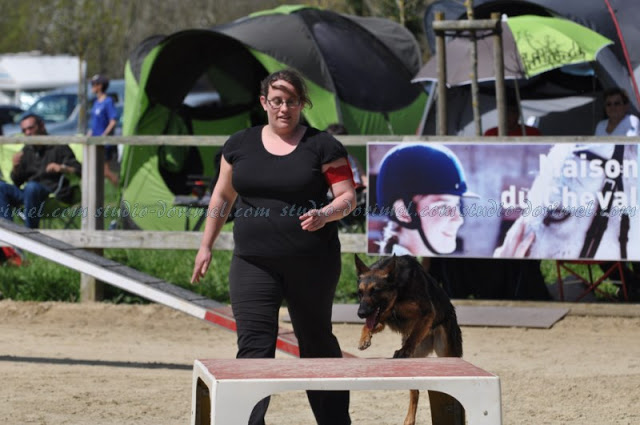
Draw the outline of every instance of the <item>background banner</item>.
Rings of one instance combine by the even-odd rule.
[[[640,226],[638,206],[638,149],[636,144],[581,144],[573,143],[539,144],[400,142],[369,142],[368,147],[369,188],[367,206],[368,253],[387,255],[394,253],[427,256],[483,257],[559,259],[640,260]]]

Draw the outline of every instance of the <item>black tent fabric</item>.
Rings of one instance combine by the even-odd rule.
[[[223,34],[206,30],[187,30],[172,35],[163,39],[164,47],[157,57],[154,64],[154,72],[150,73],[146,88],[150,101],[159,103],[174,109],[179,109],[185,97],[193,88],[194,84],[202,75],[215,69],[216,81],[220,81],[226,76],[233,75],[236,81],[259,81],[267,74],[252,54],[245,49],[240,42]],[[224,84],[217,84],[216,89],[227,106],[226,110],[228,115],[233,115],[236,111],[230,107],[233,103],[241,105],[253,103],[259,97],[258,84],[249,85],[243,90],[238,90],[238,85]],[[232,94],[227,93],[226,90],[232,90]],[[237,66],[240,62],[244,66]]]
[[[395,38],[404,48],[398,52],[391,49],[392,44],[390,39],[379,38],[378,34],[384,34],[380,28],[375,35],[368,30],[376,27],[370,22],[364,28],[363,20],[325,10],[307,8],[299,10],[294,14],[278,14],[254,16],[213,28],[217,32],[225,34],[258,51],[263,52],[284,63],[301,65],[300,71],[309,79],[328,91],[337,93],[342,100],[359,108],[380,112],[401,108],[412,103],[421,92],[409,81],[420,65],[413,52],[420,51],[403,40],[413,40],[405,34]],[[394,87],[394,90],[371,90],[371,87]],[[367,87],[361,84],[363,75],[367,76]],[[308,49],[312,44],[318,49]],[[290,34],[298,34],[294,39]]]

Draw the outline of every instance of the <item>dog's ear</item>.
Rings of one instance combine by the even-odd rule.
[[[357,274],[360,275],[370,270],[368,266],[356,255],[358,254],[354,254],[355,266],[356,266]]]
[[[421,266],[413,257],[407,255],[403,256],[395,261],[401,264],[396,266],[396,273],[395,277],[396,281],[396,285],[400,288],[405,286],[415,278],[416,268]]]
[[[395,254],[393,254],[393,256],[385,263],[384,268],[384,273],[387,277],[388,278],[394,279],[395,272],[396,268],[397,258]]]

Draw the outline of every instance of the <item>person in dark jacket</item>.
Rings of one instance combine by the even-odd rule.
[[[12,209],[24,205],[25,219],[25,226],[29,228],[37,228],[40,220],[40,211],[42,206],[51,193],[56,191],[61,182],[61,177],[66,174],[73,174],[80,175],[81,167],[72,150],[66,145],[25,145],[23,149],[13,156],[13,167],[10,176],[14,184],[0,181],[0,217],[5,219],[12,220]],[[21,120],[20,125],[24,136],[34,136],[47,134],[44,122],[41,117],[34,114],[28,114]],[[57,198],[64,202],[71,195],[68,180],[63,178],[61,189],[56,193]]]

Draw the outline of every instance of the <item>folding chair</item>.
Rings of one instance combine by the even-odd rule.
[[[80,227],[77,218],[81,212],[81,188],[80,177],[73,175],[68,175],[69,185],[71,192],[67,203],[61,200],[57,197],[64,186],[65,176],[61,176],[55,191],[50,194],[48,199],[44,203],[42,210],[43,215],[40,221],[39,227],[45,229],[58,228],[54,223],[59,220],[62,224],[63,229],[73,228],[77,229]]]
[[[564,293],[563,280],[561,276],[561,270],[568,271],[571,275],[575,277],[587,287],[574,301],[578,301],[591,292],[595,292],[613,301],[617,300],[614,297],[598,288],[616,269],[620,277],[620,283],[622,288],[624,300],[628,302],[628,296],[626,283],[624,275],[622,262],[615,262],[606,270],[600,278],[594,280],[591,266],[605,263],[605,261],[587,260],[556,260],[557,279],[560,301],[564,301]],[[588,276],[581,275],[578,271],[568,265],[587,265]]]

